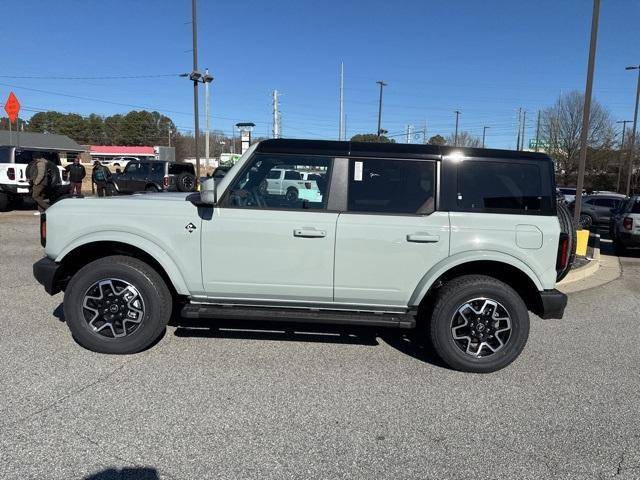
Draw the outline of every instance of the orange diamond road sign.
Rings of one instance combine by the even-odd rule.
[[[13,92],[10,92],[9,96],[4,106],[4,109],[8,115],[11,122],[15,122],[18,116],[20,109],[20,104],[17,98]]]

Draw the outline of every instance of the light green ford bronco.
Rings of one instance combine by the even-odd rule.
[[[553,163],[546,155],[522,152],[411,145],[298,140],[268,140],[253,145],[223,179],[204,180],[200,194],[143,194],[124,197],[62,200],[42,215],[41,234],[46,256],[34,265],[34,275],[50,295],[64,290],[64,316],[77,342],[90,350],[107,353],[134,353],[149,347],[162,334],[174,311],[175,317],[325,323],[415,328],[449,367],[465,371],[490,372],[507,366],[523,351],[529,332],[529,310],[543,318],[561,318],[567,299],[554,285],[570,261],[570,247],[557,216]]]

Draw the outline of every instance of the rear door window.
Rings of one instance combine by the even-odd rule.
[[[428,214],[433,212],[435,208],[435,162],[428,161],[395,160],[377,159],[351,159],[349,166],[348,212],[374,212],[384,214]]]
[[[552,209],[551,182],[549,177],[539,164],[531,162],[482,161],[468,160],[460,163],[458,179],[458,208],[464,211],[481,211],[501,213],[538,213]]]

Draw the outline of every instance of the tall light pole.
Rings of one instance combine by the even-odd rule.
[[[209,73],[208,68],[205,68],[205,73],[202,79],[205,86],[205,155],[207,164],[208,164],[210,155],[210,129],[209,127],[210,107],[209,84],[212,82],[213,78]]]
[[[629,196],[630,195],[632,172],[633,174],[633,166],[635,142],[636,133],[637,125],[638,109],[640,97],[640,65],[626,67],[626,70],[638,70],[638,74],[637,89],[635,105],[634,117],[632,131],[632,135],[630,140],[629,153],[629,165],[626,189],[626,195]]]
[[[376,83],[380,85],[379,101],[378,122],[377,132],[377,136],[381,136],[382,133],[381,128],[382,102],[383,94],[383,87],[389,85],[386,83],[382,80],[381,80],[376,82]]]
[[[482,148],[485,148],[485,144],[486,130],[490,128],[489,126],[483,126],[482,144]]]
[[[455,113],[456,117],[455,127],[454,142],[454,146],[457,146],[458,142],[458,132],[459,120],[459,116],[461,113],[461,112],[456,110],[454,113]]]
[[[521,144],[519,150],[524,150],[525,136],[526,116],[526,111],[527,110],[523,111],[522,121],[522,125]]]
[[[578,225],[581,212],[582,201],[582,192],[584,184],[584,177],[586,164],[587,144],[589,126],[593,79],[597,41],[598,24],[600,5],[600,0],[594,0],[593,7],[590,43],[584,105],[581,135],[580,142],[580,154],[574,214],[574,224]]]
[[[343,133],[344,117],[344,65],[341,61],[340,83],[339,102],[339,140],[344,140],[343,136],[344,132]]]
[[[198,81],[201,75],[198,71],[197,60],[197,9],[196,0],[192,0],[192,32],[193,68],[189,78],[193,81],[194,91],[194,118],[195,140],[196,179],[200,177],[199,141],[199,131],[198,90]]]
[[[626,124],[633,122],[630,120],[616,121],[617,124],[623,123],[623,126],[621,144],[620,146],[618,158],[619,167],[618,170],[616,188],[616,192],[620,192],[620,184],[621,176],[623,168],[623,162],[622,158],[623,154],[625,137],[626,131]]]

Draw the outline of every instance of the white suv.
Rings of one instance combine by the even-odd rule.
[[[30,185],[27,177],[26,170],[29,163],[40,154],[57,165],[60,172],[62,183],[58,188],[57,196],[67,193],[69,186],[68,175],[64,168],[60,166],[60,161],[57,153],[51,152],[45,152],[23,149],[19,149],[15,147],[0,147],[0,211],[5,211],[19,205],[23,199],[30,196]]]

